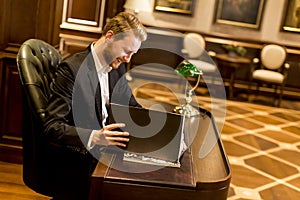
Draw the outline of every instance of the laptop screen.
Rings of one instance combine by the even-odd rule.
[[[118,104],[111,104],[109,111],[109,123],[125,123],[126,125],[122,130],[130,133],[129,141],[125,149],[124,147],[125,152],[136,154],[158,159],[164,160],[170,162],[174,162],[178,160],[180,156],[180,148],[183,135],[183,128],[184,116],[178,114],[153,110],[149,110],[144,108],[140,108],[120,105]]]

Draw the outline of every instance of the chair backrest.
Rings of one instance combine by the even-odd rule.
[[[25,101],[24,105],[23,128],[22,134],[23,144],[23,179],[25,184],[37,192],[47,195],[52,195],[47,184],[47,180],[45,176],[45,155],[44,149],[45,145],[43,138],[43,123],[47,115],[46,112],[47,102],[50,96],[50,83],[52,80],[57,67],[61,60],[61,58],[58,52],[54,47],[43,41],[36,39],[29,39],[22,44],[17,55],[17,62],[19,74],[25,95],[23,99]]]
[[[187,53],[190,59],[191,58],[196,58],[200,56],[203,52],[205,48],[205,41],[202,35],[201,35],[197,33],[188,33],[184,35],[183,42],[183,46]]]
[[[265,45],[262,49],[260,57],[261,57],[261,61],[264,67],[268,69],[275,70],[279,69],[283,64],[285,61],[287,53],[286,54],[286,49],[282,46],[274,44],[267,44],[269,45]]]
[[[45,110],[50,94],[50,83],[52,80],[57,67],[61,60],[61,58],[57,50],[52,46],[43,41],[36,39],[29,39],[23,43],[19,50],[17,58],[18,69],[22,84],[24,86],[25,92],[29,99],[30,103],[34,110],[39,116],[42,121],[45,116]]]

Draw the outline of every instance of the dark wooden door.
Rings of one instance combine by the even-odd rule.
[[[11,58],[6,58],[3,62],[3,71],[1,79],[3,86],[1,93],[1,126],[0,153],[0,159],[4,161],[20,163],[22,162],[22,142],[21,138],[22,130],[22,90],[17,68],[15,64],[15,59]]]

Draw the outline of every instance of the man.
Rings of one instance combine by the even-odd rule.
[[[125,147],[127,142],[129,133],[116,130],[126,125],[120,123],[107,125],[108,111],[107,106],[111,102],[134,106],[139,106],[132,94],[125,77],[125,63],[129,62],[133,54],[137,52],[140,47],[142,42],[146,40],[147,36],[146,30],[134,15],[123,12],[112,18],[105,26],[101,38],[97,41],[89,46],[85,51],[78,53],[70,57],[60,64],[56,73],[56,77],[51,86],[52,95],[49,101],[48,111],[50,116],[45,125],[45,134],[49,145],[53,150],[48,156],[52,168],[49,178],[52,187],[54,188],[57,198],[68,199],[86,199],[88,192],[88,179],[96,164],[103,147],[112,145],[121,147]]]

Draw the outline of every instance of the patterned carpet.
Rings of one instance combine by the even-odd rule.
[[[221,133],[221,138],[230,163],[232,172],[231,185],[228,195],[228,200],[240,200],[244,199],[261,200],[293,200],[300,199],[300,110],[280,108],[244,102],[232,101],[227,100],[224,104],[215,104],[213,109],[218,110],[218,107],[226,111],[225,118],[225,123],[217,124]],[[171,104],[176,105],[178,102],[173,94],[165,90],[152,85],[146,86],[135,91],[138,97]],[[211,98],[199,95],[197,96],[200,107],[210,110],[212,109]],[[281,104],[291,106],[286,101]]]

